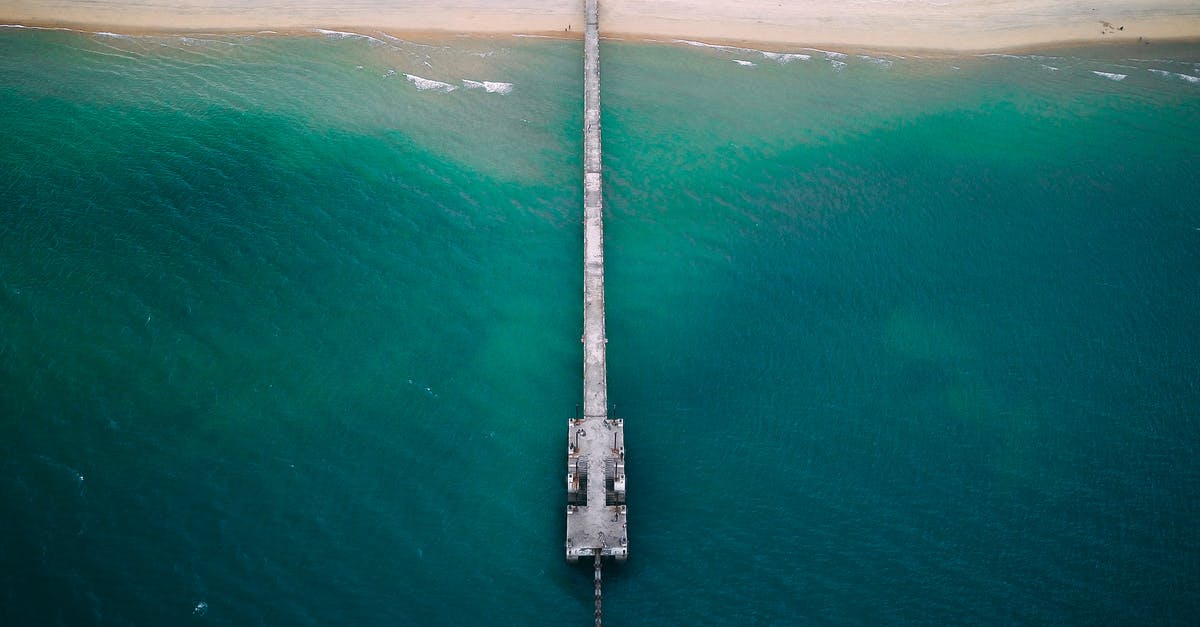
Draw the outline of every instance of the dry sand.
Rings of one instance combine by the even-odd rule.
[[[812,0],[601,0],[602,31],[608,36],[803,45],[834,45],[893,49],[908,48],[951,50],[1001,49],[1071,41],[1106,41],[1200,37],[1200,2],[1194,0]],[[294,30],[318,28],[396,32],[438,31],[444,33],[537,33],[578,34],[582,20],[582,0],[288,0],[103,0],[83,2],[75,0],[0,0],[0,23],[73,26],[94,30],[135,31]]]

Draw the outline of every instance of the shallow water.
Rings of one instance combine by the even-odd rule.
[[[4,624],[338,624],[583,623],[591,614],[590,574],[563,563],[562,421],[571,415],[580,390],[581,44],[528,37],[411,42],[374,35],[136,37],[3,28],[0,50],[0,497],[7,512],[0,535]],[[603,44],[610,397],[628,423],[631,562],[607,571],[605,616],[615,623],[1194,622],[1200,611],[1198,426],[1200,182],[1194,175],[1200,112],[1200,51],[1193,46],[1085,48],[1030,55],[931,58],[802,50],[755,51],[612,40]]]

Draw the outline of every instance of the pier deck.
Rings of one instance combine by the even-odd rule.
[[[606,361],[601,131],[600,117],[598,0],[585,0],[584,75],[584,232],[583,414],[568,421],[567,508],[566,555],[572,562],[584,556],[611,556],[623,561],[627,556],[628,546],[626,530],[624,432],[622,419],[609,418],[606,381]]]

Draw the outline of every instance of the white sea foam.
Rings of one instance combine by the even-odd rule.
[[[405,76],[408,81],[416,86],[418,90],[424,91],[433,90],[448,92],[454,91],[457,87],[447,83],[426,78],[406,73]]]
[[[1199,77],[1156,69],[1149,69],[1150,72],[1165,78],[1176,78],[1195,84],[1200,84],[1200,77]]]
[[[511,93],[513,89],[513,84],[505,82],[481,81],[475,81],[467,79],[462,79],[464,86],[470,89],[484,89],[487,93],[507,94]]]
[[[447,47],[445,46],[434,45],[421,43],[403,39],[384,33],[379,33],[380,36],[389,41],[402,46],[411,46],[425,48],[444,49]]]
[[[1041,67],[1049,71],[1059,71],[1060,68],[1044,64],[1040,64],[1040,68]]]
[[[97,32],[85,30],[63,27],[37,26],[18,24],[0,24],[0,28],[28,29],[32,30],[61,31],[104,36],[116,38],[135,38],[139,36],[109,32]]]
[[[836,59],[831,59],[829,60],[831,67],[835,70],[840,71],[847,67],[847,63]]]
[[[1155,58],[1129,58],[1124,60],[1130,61],[1151,63],[1180,64],[1190,66],[1194,65],[1193,62],[1173,59]]]
[[[787,63],[796,60],[807,60],[811,59],[811,55],[796,53],[779,53],[764,51],[760,51],[763,56],[769,59],[782,63]]]
[[[1115,81],[1121,81],[1128,77],[1124,74],[1104,72],[1098,71],[1092,71],[1092,73],[1098,76],[1109,79]]]
[[[753,67],[757,65],[753,62],[744,60],[737,59],[733,59],[733,62],[741,66]]]
[[[890,68],[893,63],[891,60],[882,58],[874,57],[867,55],[857,55],[859,59],[872,63],[883,68]]]
[[[848,55],[844,53],[814,48],[805,48],[805,50],[821,53],[828,59],[844,60],[848,58]]]
[[[219,39],[210,39],[197,37],[181,36],[178,40],[185,45],[210,45],[212,44],[230,46],[230,47],[242,45],[241,43]],[[217,35],[209,35],[216,37]]]
[[[10,28],[23,29],[44,30],[61,31],[76,32],[88,32],[86,31],[76,31],[78,30],[62,27],[54,27],[32,26],[17,24],[0,24],[0,28]]]
[[[386,42],[372,36],[359,33],[331,30],[316,28],[313,31],[331,38],[354,38],[363,39],[375,44],[386,45]]]
[[[727,50],[742,51],[747,51],[750,49],[724,45],[707,43],[693,40],[676,39],[671,42],[698,47],[710,48]]]
[[[671,42],[691,46],[716,49],[737,52],[747,52],[761,55],[768,59],[776,61],[780,63],[787,63],[793,60],[807,60],[811,59],[811,55],[796,53],[785,53],[766,51],[757,49],[716,44],[684,39],[676,39]]]

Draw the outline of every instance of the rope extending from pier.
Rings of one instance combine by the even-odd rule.
[[[594,559],[594,583],[595,605],[595,610],[594,614],[596,627],[601,627],[602,621],[601,601],[602,597],[601,586],[601,556],[599,551],[596,551]]]

